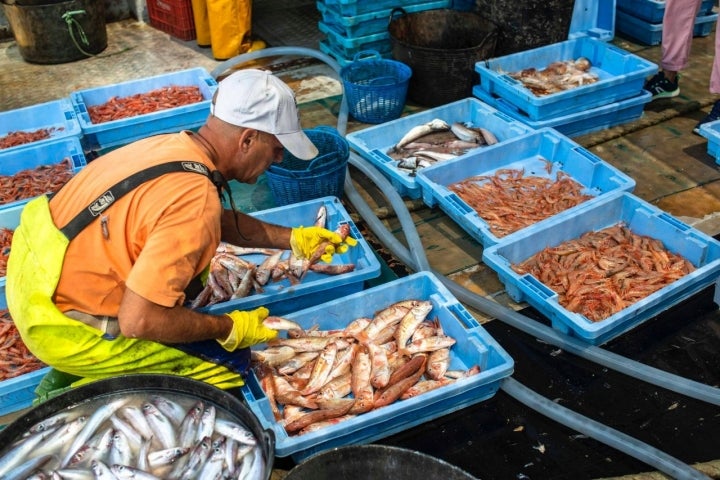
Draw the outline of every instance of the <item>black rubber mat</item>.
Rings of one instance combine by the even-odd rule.
[[[262,39],[271,47],[282,46],[294,46],[319,49],[319,41],[325,36],[318,30],[318,23],[321,18],[315,1],[305,0],[284,0],[280,2],[269,0],[253,1],[252,23],[253,35]]]

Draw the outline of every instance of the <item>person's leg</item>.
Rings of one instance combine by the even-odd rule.
[[[687,66],[691,49],[695,22],[702,0],[666,0],[666,4],[663,21],[661,50],[662,54],[660,66],[670,80],[674,80],[673,74],[681,71]]]
[[[645,83],[644,89],[652,93],[653,99],[674,97],[680,94],[678,73],[687,66],[692,43],[695,20],[703,0],[666,0],[662,29],[662,37],[660,71]]]
[[[714,57],[711,72],[709,88],[710,93],[715,94],[720,94],[720,35],[717,29],[720,25],[720,17],[718,17],[718,23],[716,24]],[[716,100],[709,113],[697,124],[693,130],[693,132],[699,135],[700,133],[700,127],[704,124],[718,120],[720,120],[720,100]]]

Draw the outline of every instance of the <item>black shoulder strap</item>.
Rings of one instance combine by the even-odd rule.
[[[143,183],[167,173],[176,172],[188,172],[201,174],[209,178],[218,190],[219,195],[222,195],[222,188],[227,186],[227,182],[218,171],[210,171],[208,167],[200,162],[190,161],[174,161],[153,166],[133,174],[113,186],[86,207],[64,227],[59,230],[70,240],[72,239],[117,200]]]

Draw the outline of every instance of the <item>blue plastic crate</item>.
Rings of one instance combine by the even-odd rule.
[[[351,0],[321,0],[325,6],[337,12],[342,16],[351,17],[383,10],[391,9],[397,7],[401,7],[406,9],[420,3],[425,3],[421,0],[375,0],[371,1]]]
[[[624,36],[631,38],[643,44],[652,46],[661,44],[662,38],[662,22],[655,24],[644,21],[622,11],[618,11],[616,19],[617,25],[617,31]],[[718,13],[696,17],[693,33],[694,37],[703,37],[710,34],[717,21]]]
[[[666,4],[665,0],[617,0],[617,9],[640,20],[654,24],[662,23]],[[703,0],[697,16],[704,16],[712,14],[712,9],[717,2],[714,0]]]
[[[639,325],[715,282],[720,272],[720,242],[685,224],[658,208],[627,192],[615,192],[574,212],[559,216],[551,221],[527,230],[523,236],[516,236],[483,251],[483,261],[498,273],[500,280],[505,284],[508,294],[517,301],[526,301],[550,320],[553,328],[594,345],[603,344]],[[648,236],[661,241],[668,250],[684,257],[696,267],[695,271],[602,321],[593,322],[560,306],[555,293],[531,275],[518,275],[509,266],[521,262],[543,249],[577,238],[585,232],[600,230],[622,222],[635,234]]]
[[[400,195],[407,196],[413,199],[419,199],[422,195],[422,187],[416,177],[395,167],[396,161],[387,155],[387,151],[401,139],[406,132],[415,126],[428,122],[436,118],[441,119],[449,123],[458,122],[467,122],[474,126],[486,128],[495,134],[501,144],[507,140],[532,131],[530,127],[510,118],[504,114],[474,98],[468,98],[406,116],[389,122],[350,133],[346,137],[351,148],[377,168],[388,178]],[[480,147],[476,151],[494,147]],[[461,159],[472,154],[466,153]]]
[[[275,282],[271,281],[263,287],[265,292],[212,305],[201,310],[210,313],[225,313],[236,309],[247,310],[263,306],[267,307],[272,315],[281,315],[326,301],[335,299],[362,290],[364,286],[364,281],[376,278],[380,275],[380,264],[372,249],[362,236],[338,198],[330,196],[251,213],[252,216],[274,224],[286,226],[311,226],[320,207],[324,205],[327,210],[327,228],[334,231],[339,225],[347,223],[351,228],[351,236],[358,240],[358,244],[342,254],[333,255],[332,264],[345,264],[352,263],[356,266],[353,271],[338,275],[330,275],[308,271],[299,284],[293,285],[286,279]],[[259,265],[265,257],[264,255],[248,255],[242,257]],[[286,253],[282,258],[288,258]]]
[[[438,205],[469,234],[485,247],[522,235],[529,227],[524,228],[500,239],[492,233],[488,224],[480,215],[447,186],[475,175],[493,175],[499,169],[523,169],[526,175],[554,179],[558,172],[562,172],[583,186],[583,193],[595,197],[584,203],[592,203],[609,194],[618,191],[632,191],[636,185],[634,180],[573,141],[552,129],[546,128],[512,139],[491,149],[479,150],[461,160],[452,160],[440,163],[419,171],[417,176],[422,188],[424,202],[431,207]],[[583,203],[558,215],[574,216]],[[546,160],[553,164],[552,173],[547,172]],[[547,223],[551,217],[535,224]]]
[[[318,0],[316,3],[318,10],[321,14],[322,20],[326,26],[332,29],[339,35],[351,38],[359,37],[387,32],[389,22],[392,8],[381,9],[355,16],[345,16],[340,14],[338,10],[331,6],[327,5],[322,1]],[[421,3],[417,3],[402,8],[408,13],[413,13],[427,10],[436,9],[449,8],[452,2],[449,0],[438,0]]]
[[[42,129],[52,129],[49,138],[0,150],[0,159],[4,154],[16,150],[66,137],[78,137],[82,135],[81,128],[72,105],[69,99],[65,98],[13,110],[0,112],[0,139],[12,132],[24,131],[30,133]]]
[[[40,381],[51,368],[46,367],[9,379],[0,382],[0,416],[11,414],[32,406],[32,402],[36,396],[34,392]],[[4,283],[0,286],[0,310],[7,309],[7,305],[5,293],[5,286]]]
[[[567,136],[574,137],[605,129],[636,120],[642,117],[645,105],[652,100],[652,95],[644,90],[640,90],[638,95],[621,101],[571,114],[563,115],[545,120],[533,121],[521,112],[513,105],[509,104],[502,99],[489,94],[476,85],[473,89],[473,94],[484,102],[513,118],[526,124],[534,129],[553,128]]]
[[[568,38],[573,39],[583,35],[594,37],[604,41],[608,41],[614,39],[615,27],[615,20],[616,0],[576,0],[570,25]]]
[[[720,164],[720,120],[702,124],[700,127],[700,135],[704,137],[708,140],[707,148],[709,154],[715,158],[717,164]]]
[[[21,213],[24,207],[24,204],[20,205],[14,205],[0,210],[0,228],[6,228],[14,231],[19,226]],[[4,289],[6,282],[5,276],[0,276],[0,289]],[[3,302],[4,300],[4,294],[3,296]],[[1,308],[7,308],[5,307],[0,307]]]
[[[196,128],[204,123],[210,112],[210,104],[217,85],[216,81],[204,68],[195,68],[111,85],[72,92],[70,98],[77,114],[87,149],[106,148],[129,143],[152,135]],[[88,107],[104,104],[113,97],[124,97],[144,93],[168,86],[198,86],[204,100],[198,103],[162,110],[127,118],[96,124],[91,122],[88,112]]]
[[[298,436],[289,436],[281,425],[275,421],[268,400],[253,372],[248,376],[242,392],[250,408],[264,427],[275,431],[275,455],[281,457],[292,456],[297,462],[317,452],[340,446],[369,443],[488,399],[497,392],[501,380],[511,375],[514,367],[514,361],[433,274],[421,272],[330,302],[292,313],[286,317],[301,324],[305,329],[317,324],[320,329],[341,329],[358,317],[368,317],[398,301],[409,299],[431,300],[434,306],[427,318],[438,319],[446,334],[455,338],[456,344],[451,347],[451,369],[467,369],[479,364],[482,372],[407,400],[402,400],[317,431]]]
[[[646,78],[658,71],[657,65],[629,52],[591,37],[580,37],[575,39],[476,63],[476,70],[480,77],[479,88],[490,95],[496,96],[513,105],[531,120],[545,120],[568,114],[582,112],[592,108],[611,104],[637,95],[642,89]],[[585,57],[590,61],[592,66],[590,71],[599,77],[597,82],[572,89],[543,96],[536,96],[519,81],[510,77],[506,72],[516,72],[528,68],[544,69],[552,62],[570,60]]]
[[[352,60],[356,54],[366,50],[372,50],[376,51],[382,56],[392,53],[392,45],[388,31],[369,35],[351,38],[338,33],[332,28],[320,20],[318,26],[320,32],[326,35],[325,40],[330,47],[345,59]]]
[[[36,168],[41,166],[59,164],[66,158],[70,159],[74,174],[86,165],[86,160],[80,140],[76,137],[65,137],[54,141],[35,144],[26,148],[12,151],[0,156],[0,175],[14,175],[23,170]],[[25,205],[32,198],[28,198],[0,205],[0,211],[19,205]]]

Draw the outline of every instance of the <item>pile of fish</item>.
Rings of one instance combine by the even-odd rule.
[[[519,274],[530,274],[558,293],[558,301],[565,309],[582,315],[594,322],[603,320],[692,272],[695,268],[688,260],[667,250],[660,240],[636,234],[621,223],[595,232],[587,232],[578,238],[541,250],[521,263],[512,265],[513,270]]]
[[[0,277],[6,276],[7,261],[8,261],[14,230],[4,227],[0,227]]]
[[[69,158],[64,158],[60,163],[49,165],[45,165],[33,168],[23,170],[13,175],[0,175],[0,205],[37,196],[48,193],[55,193],[73,176],[72,165]]]
[[[195,309],[238,298],[243,298],[255,293],[264,293],[264,288],[270,281],[277,282],[286,279],[293,285],[298,284],[308,271],[330,275],[337,275],[353,271],[355,267],[353,263],[341,264],[318,263],[328,243],[320,244],[314,256],[308,259],[296,257],[290,250],[239,247],[221,241],[215,256],[211,260],[209,274],[205,287],[190,304],[190,308]],[[326,228],[327,208],[323,205],[318,210],[314,225]],[[335,230],[343,240],[350,234],[350,224],[342,223]],[[244,260],[241,255],[262,254],[267,257],[259,264]]]
[[[484,220],[486,221],[493,235],[500,238],[575,206],[593,197],[583,193],[584,187],[561,170],[557,171],[555,179],[525,174],[523,169],[499,169],[492,175],[483,175],[473,176],[449,185],[448,189],[454,192]],[[546,161],[548,174],[552,173],[553,163]]]
[[[287,338],[278,338],[268,343],[266,349],[252,349],[253,368],[267,397],[276,421],[282,424],[289,435],[300,435],[316,431],[362,414],[452,383],[458,379],[479,373],[479,366],[474,366],[466,370],[451,370],[451,348],[457,341],[446,334],[437,319],[431,320],[427,318],[434,305],[428,300],[409,299],[394,303],[376,312],[372,318],[356,318],[343,329],[321,330],[315,327],[305,330],[290,320],[275,317],[268,327],[287,330]]]
[[[2,381],[32,372],[45,367],[43,363],[32,354],[24,343],[7,309],[4,309],[0,311],[0,381]]]
[[[249,429],[209,403],[179,394],[172,396],[134,393],[96,399],[73,406],[35,424],[20,438],[3,450],[0,460],[0,479],[9,480],[36,478],[41,479],[130,479],[147,480],[164,479],[175,480],[232,478],[253,480],[264,478],[265,462],[260,443]]]
[[[591,84],[597,82],[600,78],[595,74],[590,72],[591,63],[586,57],[580,57],[576,60],[556,61],[551,63],[544,69],[539,70],[533,67],[527,68],[520,71],[509,73],[510,77],[519,81],[536,96],[543,96]]]
[[[429,122],[412,128],[391,148],[387,151],[387,155],[397,161],[396,168],[413,175],[417,169],[427,167],[435,163],[451,159],[464,154],[473,149],[488,145],[492,145],[498,142],[497,138],[490,130],[480,127],[474,127],[467,123],[455,122],[450,124],[441,119],[434,119]]]

